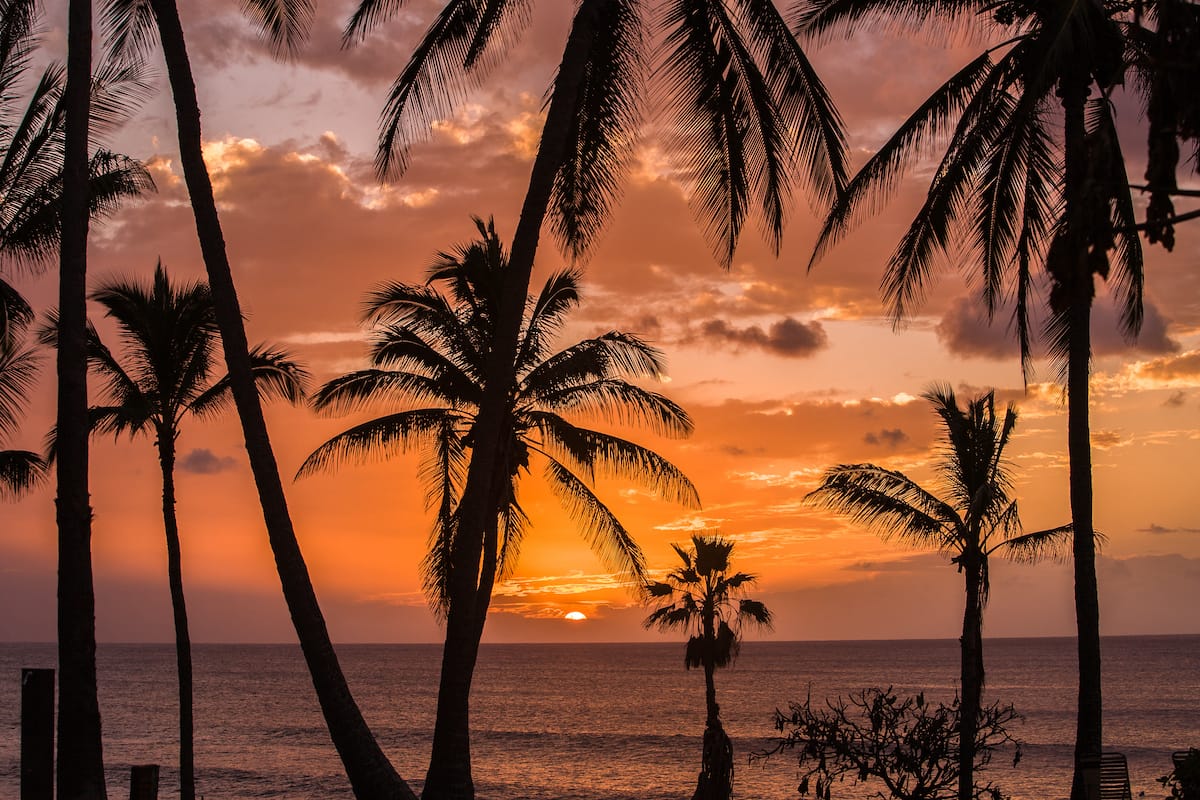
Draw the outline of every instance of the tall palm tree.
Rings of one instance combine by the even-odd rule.
[[[994,554],[1029,562],[1057,548],[1064,548],[1071,535],[1071,525],[1022,534],[1016,500],[1011,497],[1011,481],[1004,452],[1017,421],[1017,413],[1010,403],[1002,419],[996,416],[992,391],[968,401],[965,411],[959,407],[953,390],[936,386],[925,394],[944,426],[945,442],[937,468],[937,491],[928,490],[902,473],[871,464],[839,465],[826,470],[818,487],[805,497],[805,502],[844,514],[876,531],[886,540],[895,538],[920,549],[935,549],[948,556],[964,577],[966,595],[961,638],[961,692],[959,739],[959,800],[973,800],[976,796],[974,784],[975,744],[984,678],[982,643],[982,616],[990,591],[989,558]]]
[[[637,0],[581,0],[549,96],[545,123],[511,248],[510,275],[498,311],[495,338],[484,377],[476,439],[461,502],[460,536],[452,556],[461,583],[451,588],[439,699],[439,714],[424,795],[429,800],[474,797],[468,760],[461,749],[468,732],[449,723],[466,718],[462,710],[470,691],[474,580],[482,560],[491,467],[504,446],[506,381],[515,362],[525,300],[543,223],[550,217],[552,230],[572,256],[584,256],[606,221],[620,188],[644,95],[648,7]],[[769,241],[778,247],[794,172],[801,172],[821,202],[837,196],[845,181],[844,139],[839,119],[819,79],[771,0],[668,0],[659,16],[661,104],[675,113],[677,145],[693,181],[692,199],[720,262],[729,267],[749,208],[758,205]],[[468,85],[479,79],[528,20],[529,0],[449,0],[395,81],[383,113],[377,167],[384,177],[396,176],[407,166],[407,145],[430,129],[430,122],[450,112]],[[347,27],[345,41],[351,44],[396,13],[404,4],[386,0],[362,0]]]
[[[939,255],[957,241],[978,256],[982,302],[991,316],[1007,296],[1015,297],[1014,321],[1026,367],[1031,345],[1030,314],[1037,293],[1034,264],[1044,263],[1050,312],[1044,335],[1065,379],[1068,398],[1068,440],[1079,667],[1079,695],[1072,799],[1083,800],[1082,760],[1100,753],[1102,738],[1101,661],[1089,425],[1090,321],[1097,274],[1108,282],[1121,309],[1122,329],[1131,338],[1140,330],[1143,306],[1143,256],[1109,94],[1124,78],[1126,37],[1124,26],[1131,6],[1122,0],[959,0],[931,3],[914,0],[809,0],[800,6],[799,28],[817,36],[844,25],[886,17],[929,28],[975,19],[996,34],[997,41],[937,89],[861,169],[827,217],[813,257],[818,258],[897,183],[904,166],[933,138],[949,140],[922,207],[891,258],[882,285],[897,320],[923,297]]]
[[[153,187],[148,174],[138,162],[100,150],[89,155],[89,133],[95,137],[123,117],[129,102],[138,100],[142,83],[137,70],[109,64],[92,73],[90,5],[72,0],[68,9],[68,67],[47,66],[23,113],[18,113],[16,102],[35,47],[39,5],[35,0],[0,1],[0,197],[0,262],[45,265],[58,256],[60,268],[60,296],[66,345],[58,359],[58,423],[64,444],[58,464],[57,524],[59,533],[58,634],[59,651],[58,782],[60,797],[101,798],[105,796],[99,709],[96,694],[94,598],[91,565],[87,471],[85,315],[86,245],[89,219],[114,209],[121,200]],[[8,466],[25,470],[34,465],[28,453]]]
[[[229,379],[213,380],[217,331],[211,295],[205,283],[173,285],[159,262],[150,286],[123,278],[105,281],[90,295],[117,324],[124,351],[123,357],[114,356],[93,331],[88,345],[91,370],[104,381],[103,393],[109,404],[90,408],[90,423],[94,433],[153,435],[162,474],[162,509],[168,556],[168,573],[175,631],[180,710],[180,792],[183,800],[195,799],[192,657],[182,579],[180,536],[176,515],[175,467],[180,425],[186,416],[208,416],[229,406]],[[295,404],[302,401],[307,373],[284,353],[260,345],[250,352],[257,386],[264,399],[277,396]]]
[[[667,574],[666,580],[647,583],[648,596],[660,604],[644,621],[644,627],[665,630],[681,630],[689,635],[685,652],[685,668],[704,668],[707,712],[702,766],[693,800],[727,800],[731,796],[733,776],[732,745],[720,721],[714,678],[715,669],[732,664],[739,652],[742,627],[747,624],[767,629],[772,626],[772,615],[762,602],[744,597],[746,587],[755,582],[757,576],[741,572],[730,574],[730,560],[735,543],[718,535],[695,534],[690,549],[672,545],[683,564]]]
[[[255,385],[249,347],[209,175],[203,156],[199,105],[184,33],[175,0],[106,0],[104,14],[114,52],[129,55],[144,55],[156,41],[161,45],[175,106],[181,160],[212,296],[232,393],[245,438],[246,447],[281,585],[329,732],[356,796],[362,800],[403,800],[415,797],[380,748],[352,696],[333,647],[296,535]],[[277,47],[290,52],[302,39],[314,7],[310,0],[247,0],[242,6]]]
[[[26,404],[36,373],[38,358],[35,350],[23,346],[24,335],[33,318],[32,310],[21,296],[0,279],[0,444],[17,429],[20,412]],[[0,497],[17,498],[47,477],[48,465],[38,453],[20,450],[0,450]]]
[[[549,277],[537,298],[529,301],[506,403],[507,437],[493,476],[481,567],[473,576],[476,626],[470,659],[474,663],[495,582],[513,571],[528,522],[518,502],[519,482],[541,460],[545,479],[609,569],[624,573],[636,587],[644,583],[644,559],[635,539],[591,488],[597,475],[641,482],[668,499],[696,508],[699,501],[692,483],[673,465],[649,449],[612,434],[585,427],[567,418],[582,416],[647,427],[662,435],[687,436],[693,427],[686,412],[664,396],[638,387],[626,378],[662,376],[662,355],[637,337],[614,331],[553,351],[554,337],[579,301],[579,271],[566,270]],[[480,239],[437,256],[424,285],[389,283],[368,295],[365,318],[377,326],[371,352],[371,368],[336,377],[317,392],[313,403],[321,411],[344,411],[399,402],[409,408],[372,419],[335,436],[315,450],[300,468],[300,476],[340,464],[419,448],[429,501],[436,513],[429,551],[422,568],[429,603],[444,617],[451,604],[452,552],[462,533],[460,511],[466,464],[476,441],[483,390],[480,385],[496,322],[496,304],[509,274],[508,260],[493,224],[476,219]],[[469,719],[461,719],[461,728],[469,731]],[[469,752],[469,738],[460,745]]]

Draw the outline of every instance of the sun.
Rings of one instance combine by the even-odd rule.
[[[564,618],[571,621],[583,621],[587,619],[587,616],[583,613],[579,611],[572,611],[565,614]]]

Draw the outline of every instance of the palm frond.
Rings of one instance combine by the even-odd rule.
[[[106,0],[100,12],[101,29],[105,39],[110,60],[127,62],[143,60],[158,41],[158,33],[151,0]]]
[[[812,191],[812,201],[823,209],[828,208],[845,189],[848,179],[848,167],[843,123],[824,86],[796,37],[788,28],[775,3],[770,0],[738,0],[739,17],[745,19],[753,50],[774,96],[785,127],[795,137],[794,156],[807,178],[807,184]]]
[[[610,420],[626,426],[642,426],[660,435],[683,438],[691,435],[694,428],[691,418],[683,408],[663,395],[649,391],[620,379],[606,379],[564,388],[538,397],[537,402],[540,409],[556,413],[575,412],[596,419]]]
[[[593,36],[566,147],[566,157],[560,161],[553,185],[549,209],[551,228],[563,249],[576,259],[583,257],[595,241],[619,196],[620,188],[636,138],[635,130],[640,120],[644,77],[644,36],[640,3],[635,0],[615,0],[606,4],[591,22]]]
[[[295,54],[307,36],[315,11],[315,3],[311,0],[241,0],[243,11],[259,29],[276,53],[291,56]]]
[[[27,404],[35,383],[40,358],[37,352],[31,348],[23,348],[10,341],[0,340],[0,437],[6,437],[15,431],[18,425],[21,412]]]
[[[1044,558],[1064,559],[1069,555],[1073,537],[1073,528],[1070,523],[1059,527],[1024,534],[1004,540],[997,548],[1002,555],[1010,560],[1026,563],[1035,563]]]
[[[552,459],[548,459],[545,474],[548,483],[570,516],[580,524],[585,537],[590,545],[608,569],[621,572],[638,585],[644,584],[645,559],[640,547],[612,512],[584,483],[562,464]]]
[[[572,425],[556,415],[537,413],[529,415],[530,421],[540,433],[547,450],[554,458],[567,464],[575,474],[583,474],[590,482],[597,472],[638,482],[669,500],[691,508],[699,507],[699,497],[691,481],[674,465],[649,449],[615,436]]]
[[[837,465],[825,471],[819,487],[805,496],[804,502],[843,514],[855,522],[869,527],[885,539],[898,538],[914,546],[948,549],[958,540],[964,524],[955,510],[901,473],[868,464]]]
[[[944,135],[954,119],[958,117],[993,69],[990,54],[985,53],[970,62],[941,86],[914,111],[888,140],[849,182],[843,194],[836,200],[826,216],[809,262],[810,269],[867,214],[875,213],[894,191],[909,162],[915,157],[924,142]]]
[[[379,142],[376,157],[376,171],[383,180],[397,179],[407,168],[409,144],[427,137],[434,121],[449,116],[465,92],[470,79],[481,77],[488,65],[479,57],[499,31],[525,27],[528,15],[511,11],[524,5],[520,0],[450,0],[428,30],[404,69],[394,82],[381,115]],[[396,2],[365,2],[366,11],[352,18],[344,41],[351,41],[362,36],[370,22],[377,21],[387,12],[397,7]]]
[[[447,417],[456,415],[453,410],[432,408],[406,411],[379,417],[353,427],[331,438],[311,453],[297,470],[296,479],[302,478],[323,470],[335,468],[347,462],[361,464],[384,459],[412,448],[437,436],[444,426]]]
[[[445,386],[436,380],[414,373],[385,370],[360,370],[332,379],[315,392],[311,398],[312,406],[319,412],[336,414],[354,412],[391,401],[400,401],[406,404],[421,402],[443,402],[450,406],[457,406],[460,398],[455,394],[447,394]]]
[[[37,453],[18,450],[0,450],[0,498],[15,500],[47,479],[49,472],[47,462]]]
[[[257,393],[262,400],[282,399],[292,405],[300,405],[305,401],[310,375],[305,367],[285,350],[271,347],[263,342],[250,349],[251,371]],[[228,409],[232,401],[232,387],[229,376],[225,375],[188,403],[188,409],[193,413],[200,416],[210,415]]]

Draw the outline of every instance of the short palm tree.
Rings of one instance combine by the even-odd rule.
[[[26,404],[36,373],[38,360],[36,351],[23,345],[25,333],[33,318],[32,310],[21,296],[4,281],[0,281],[0,444],[14,433],[18,425],[20,412]],[[47,477],[47,464],[39,454],[22,450],[0,450],[0,496],[16,498]]]
[[[644,620],[644,627],[667,631],[679,630],[689,634],[685,652],[685,668],[704,668],[707,712],[702,766],[693,800],[726,800],[731,795],[733,776],[732,745],[720,721],[714,678],[715,669],[732,664],[739,652],[742,628],[747,624],[767,629],[772,626],[772,615],[762,602],[744,597],[746,587],[754,583],[757,576],[741,572],[730,574],[730,562],[735,543],[718,535],[693,535],[690,550],[672,544],[682,563],[667,574],[665,580],[647,583],[647,593],[660,605]]]
[[[520,354],[512,375],[507,410],[508,437],[494,473],[482,564],[474,588],[477,614],[472,664],[495,583],[514,569],[527,521],[518,501],[519,482],[540,460],[545,479],[608,568],[624,573],[635,587],[644,582],[642,549],[591,487],[598,475],[640,482],[669,499],[694,508],[699,502],[694,486],[675,466],[651,450],[612,434],[585,427],[567,417],[588,417],[647,427],[661,435],[689,436],[693,424],[684,410],[667,398],[629,382],[626,378],[662,376],[662,355],[635,336],[613,331],[554,352],[554,337],[579,301],[579,272],[570,269],[552,275],[530,307],[522,332]],[[344,411],[398,402],[412,407],[366,421],[330,439],[309,456],[299,470],[300,477],[348,461],[361,461],[419,448],[429,500],[436,513],[430,548],[422,568],[430,604],[443,616],[449,604],[450,556],[460,532],[459,508],[467,463],[475,437],[482,371],[494,332],[495,304],[507,275],[507,259],[493,224],[475,220],[481,238],[437,257],[424,285],[392,283],[373,291],[366,304],[366,318],[376,326],[369,367],[331,380],[314,395],[313,404],[320,411]],[[443,294],[431,286],[440,282],[447,290]]]
[[[195,799],[191,647],[182,579],[180,534],[176,517],[175,465],[180,426],[186,416],[207,416],[228,408],[231,400],[228,377],[213,380],[218,335],[211,295],[205,283],[173,285],[161,263],[157,264],[151,285],[121,278],[102,283],[90,296],[117,325],[123,353],[116,357],[91,330],[89,356],[91,370],[103,381],[102,393],[109,404],[90,408],[90,422],[93,433],[136,436],[149,433],[154,439],[162,474],[162,509],[168,556],[168,572],[176,639],[180,705],[180,787],[182,800]],[[251,351],[257,388],[264,398],[280,397],[294,404],[303,401],[306,372],[285,353],[260,346]]]
[[[827,217],[813,258],[818,257],[898,184],[902,169],[936,140],[947,144],[923,205],[891,257],[882,285],[897,320],[923,299],[939,257],[959,242],[976,257],[981,300],[990,317],[1011,296],[1023,362],[1028,366],[1032,339],[1029,320],[1038,296],[1037,265],[1044,266],[1049,310],[1044,337],[1066,383],[1075,595],[1079,650],[1079,693],[1072,800],[1083,799],[1082,758],[1100,753],[1102,738],[1101,661],[1089,417],[1091,317],[1097,275],[1107,282],[1120,309],[1123,333],[1137,336],[1143,316],[1143,255],[1111,95],[1124,81],[1133,8],[1147,4],[1113,0],[808,0],[800,5],[800,29],[817,35],[877,18],[943,30],[964,22],[992,34],[992,44],[937,89],[859,171]],[[1158,212],[1155,233],[1165,235],[1163,214]]]
[[[846,182],[845,147],[840,120],[821,82],[772,0],[670,0],[659,5],[632,0],[582,0],[576,7],[561,61],[549,91],[545,122],[511,248],[509,281],[498,308],[495,339],[485,372],[476,441],[462,499],[462,536],[452,556],[462,583],[451,589],[438,718],[424,793],[426,800],[457,800],[474,797],[466,730],[461,728],[470,687],[470,632],[475,628],[472,577],[479,570],[488,515],[489,471],[504,446],[507,379],[515,360],[540,232],[547,218],[566,252],[583,256],[596,241],[616,202],[637,134],[643,98],[652,97],[673,116],[676,149],[691,180],[691,200],[720,263],[730,266],[745,219],[757,210],[769,242],[778,248],[793,186],[799,176],[823,203],[835,197]],[[377,163],[380,174],[394,177],[405,168],[410,142],[428,133],[432,121],[446,115],[524,28],[534,5],[526,0],[448,0],[395,80],[382,116]],[[354,42],[404,7],[390,0],[361,0],[346,30],[346,42]],[[648,42],[661,42],[655,69],[646,70]],[[646,73],[657,78],[658,95],[647,92]]]
[[[995,553],[1017,560],[1031,561],[1070,542],[1071,525],[1030,533],[1021,533],[1017,502],[1011,496],[1011,482],[1004,453],[1018,416],[1011,404],[1002,418],[996,416],[992,391],[968,402],[965,410],[959,407],[953,390],[935,387],[925,394],[944,426],[945,442],[938,468],[937,492],[930,491],[903,474],[871,464],[839,465],[826,470],[818,487],[806,496],[805,502],[841,513],[879,533],[885,540],[895,538],[918,548],[935,549],[946,555],[964,576],[966,596],[961,643],[961,687],[959,800],[973,800],[976,732],[984,680],[982,644],[982,616],[989,594],[989,557]]]

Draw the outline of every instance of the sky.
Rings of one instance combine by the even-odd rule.
[[[1024,525],[1030,531],[1068,522],[1065,396],[1044,359],[1026,386],[1004,314],[990,328],[980,315],[966,258],[949,255],[925,303],[899,328],[888,318],[877,288],[884,264],[928,184],[934,162],[922,162],[900,184],[894,199],[809,271],[807,265],[821,217],[798,188],[778,256],[749,224],[730,270],[718,266],[689,207],[685,183],[660,125],[650,124],[636,146],[621,202],[585,266],[584,302],[563,332],[563,344],[613,329],[639,334],[664,352],[670,377],[656,387],[692,414],[696,433],[684,441],[635,434],[683,469],[700,492],[702,509],[683,509],[634,486],[607,480],[597,490],[640,543],[654,575],[674,565],[671,545],[707,529],[735,540],[735,566],[759,576],[752,593],[773,609],[776,639],[953,638],[961,629],[963,580],[943,556],[884,541],[848,521],[800,504],[827,466],[870,461],[931,484],[938,446],[937,420],[920,394],[938,383],[967,398],[992,388],[1021,415],[1009,452]],[[338,46],[350,3],[322,3],[308,45],[290,62],[275,61],[231,0],[181,4],[203,112],[205,148],[250,338],[285,345],[306,363],[317,384],[365,365],[364,294],[383,281],[419,282],[435,254],[473,238],[472,216],[493,217],[503,239],[511,239],[540,130],[542,101],[565,40],[568,3],[539,4],[530,26],[483,82],[411,149],[411,166],[399,181],[382,187],[372,173],[378,116],[390,84],[438,7],[432,0],[414,0],[355,49]],[[1095,308],[1092,416],[1096,527],[1108,537],[1098,561],[1102,634],[1200,633],[1200,509],[1194,494],[1200,455],[1200,226],[1180,228],[1174,253],[1147,248],[1146,323],[1137,343],[1123,341],[1103,286]],[[441,630],[423,599],[418,568],[430,525],[414,457],[404,456],[290,482],[308,452],[366,415],[331,417],[275,403],[266,412],[298,535],[335,642],[438,642]],[[235,418],[186,420],[179,444],[178,506],[192,638],[202,642],[294,642]],[[484,641],[625,641],[663,638],[640,627],[647,610],[589,548],[535,472],[521,483],[520,500],[533,522],[513,577],[497,587]],[[101,641],[172,641],[158,467],[151,439],[94,441],[91,478],[98,636]],[[177,153],[172,109],[157,53],[158,90],[111,144],[148,164],[159,190],[92,228],[89,269],[92,277],[149,276],[159,259],[177,280],[200,279],[203,271]],[[971,40],[879,34],[805,45],[847,123],[852,159],[859,166],[926,95],[974,52]],[[52,487],[0,508],[0,641],[53,640],[56,554]],[[1071,635],[1074,625],[1070,564],[1051,561],[1032,566],[994,562],[985,636]],[[7,446],[36,448],[55,415],[48,358],[24,428]],[[1144,141],[1135,104],[1124,102],[1120,124],[1131,176],[1142,174]],[[55,281],[23,272],[9,276],[40,310],[54,303]],[[569,263],[546,232],[535,269],[534,285]],[[46,20],[46,51],[64,50],[64,9],[52,8]]]

